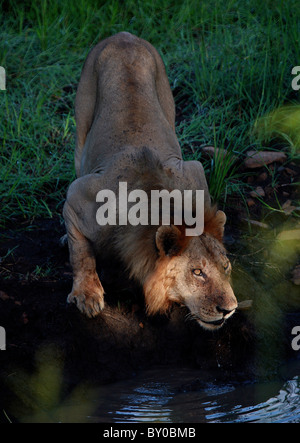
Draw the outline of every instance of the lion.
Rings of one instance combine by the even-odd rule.
[[[164,64],[158,52],[150,43],[127,32],[121,32],[98,43],[88,55],[82,71],[75,102],[76,132],[75,165],[77,178],[69,187],[63,213],[67,232],[70,260],[73,272],[73,288],[67,299],[68,303],[75,303],[81,312],[90,317],[96,317],[104,308],[104,290],[96,268],[98,262],[108,264],[113,272],[115,263],[120,263],[125,273],[143,289],[147,314],[167,313],[173,303],[188,307],[191,317],[207,330],[217,330],[237,309],[237,301],[230,283],[231,266],[223,244],[224,227],[226,222],[226,214],[212,205],[202,164],[197,161],[184,161],[175,131],[175,105]],[[196,236],[187,236],[184,224],[178,225],[174,223],[154,225],[107,224],[99,225],[95,219],[99,205],[96,200],[99,190],[109,190],[116,193],[120,182],[127,182],[128,190],[141,189],[148,193],[153,189],[203,190],[204,194],[205,215],[203,234]],[[116,271],[115,280],[120,279]]]

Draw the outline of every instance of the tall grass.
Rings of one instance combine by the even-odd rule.
[[[300,16],[298,1],[261,0],[229,0],[225,2],[217,0],[183,0],[106,1],[78,0],[0,1],[0,63],[7,71],[7,91],[0,91],[0,166],[1,226],[20,217],[31,219],[37,216],[50,216],[60,212],[68,184],[74,177],[73,159],[75,126],[73,104],[83,62],[89,50],[99,40],[124,29],[150,41],[160,52],[164,60],[177,105],[178,136],[186,156],[202,160],[201,147],[206,144],[214,144],[242,157],[246,149],[260,147],[253,131],[256,121],[286,103],[297,102],[299,97],[291,88],[291,68],[300,64],[299,28]],[[224,199],[228,193],[233,192],[238,172],[231,161],[223,167],[216,157],[213,162],[205,162],[211,193],[216,200]],[[260,141],[265,142],[262,134]]]

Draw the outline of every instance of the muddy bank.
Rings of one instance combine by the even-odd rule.
[[[257,339],[254,327],[245,312],[237,312],[220,331],[212,333],[201,329],[196,322],[186,319],[187,309],[175,305],[168,316],[146,317],[142,293],[136,288],[116,292],[114,288],[107,286],[106,307],[102,314],[91,320],[79,313],[75,307],[66,304],[66,298],[71,289],[72,277],[68,259],[68,249],[59,247],[59,240],[65,229],[57,219],[36,221],[34,230],[28,229],[17,232],[13,230],[6,230],[6,239],[1,241],[1,256],[9,250],[13,251],[1,267],[0,310],[0,325],[6,329],[7,339],[7,350],[0,353],[0,373],[3,382],[13,373],[20,370],[31,373],[36,370],[36,357],[40,350],[50,359],[63,365],[65,379],[71,384],[86,380],[101,383],[110,382],[131,376],[138,371],[158,364],[169,365],[180,365],[216,371],[217,377],[221,379],[228,378],[248,379],[256,376],[255,357]],[[290,355],[290,321],[287,315],[287,325],[286,357]],[[296,321],[293,316],[292,323]]]
[[[62,359],[66,378],[75,383],[81,380],[91,380],[103,383],[113,381],[133,375],[136,371],[159,364],[170,364],[189,365],[201,368],[222,368],[222,374],[235,370],[252,355],[254,332],[243,313],[238,312],[224,328],[214,333],[203,331],[194,320],[186,320],[187,310],[176,305],[168,315],[149,317],[145,314],[143,296],[137,287],[118,292],[113,288],[107,285],[106,308],[96,319],[87,319],[72,306],[66,304],[66,298],[72,286],[72,278],[68,260],[68,249],[59,247],[59,239],[64,230],[58,220],[45,220],[37,222],[38,229],[14,233],[13,239],[8,237],[5,247],[11,249],[15,247],[10,259],[11,267],[8,262],[2,269],[2,277],[0,297],[0,325],[6,329],[7,339],[7,350],[0,353],[2,379],[17,368],[34,371],[36,354],[39,349],[51,348],[55,355]]]
[[[12,251],[1,265],[0,312],[0,325],[6,329],[6,350],[0,352],[0,422],[18,421],[20,417],[38,410],[48,409],[52,402],[51,395],[63,399],[87,385],[91,387],[133,377],[141,371],[161,364],[173,369],[179,367],[192,368],[199,372],[199,378],[187,386],[183,386],[184,391],[199,389],[204,371],[215,382],[249,382],[261,375],[261,354],[265,355],[267,373],[273,376],[279,366],[292,357],[299,355],[291,349],[291,329],[296,325],[300,325],[300,311],[286,315],[279,339],[275,337],[275,354],[262,352],[260,344],[261,339],[247,312],[237,312],[222,329],[213,333],[201,329],[197,323],[186,318],[187,310],[175,305],[168,316],[146,317],[142,293],[136,287],[116,292],[114,287],[104,286],[107,290],[105,310],[96,319],[87,319],[74,306],[66,305],[66,298],[72,287],[72,277],[68,259],[68,250],[59,248],[59,240],[64,231],[58,219],[36,221],[34,230],[6,230],[6,240],[2,239],[0,248],[1,256],[5,256],[8,250]],[[278,356],[276,344],[279,340],[282,345]]]

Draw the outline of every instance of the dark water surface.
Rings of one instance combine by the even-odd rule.
[[[126,381],[103,387],[90,393],[88,400],[95,406],[94,414],[81,418],[85,422],[128,423],[207,423],[242,422],[265,423],[300,423],[300,362],[294,363],[284,370],[285,374],[290,374],[290,378],[285,381],[274,380],[270,382],[248,383],[239,384],[235,383],[224,383],[220,384],[216,381],[209,381],[209,374],[203,374],[204,382],[200,381],[198,372],[179,369],[175,370],[160,368],[143,373],[130,381]]]

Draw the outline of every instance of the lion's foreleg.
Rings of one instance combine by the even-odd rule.
[[[75,303],[81,312],[90,317],[96,316],[104,307],[104,290],[98,276],[96,269],[96,260],[93,248],[91,243],[79,230],[75,225],[72,215],[72,210],[66,202],[64,210],[64,216],[66,223],[70,258],[70,262],[73,270],[73,285],[72,290],[67,299],[68,303]]]

